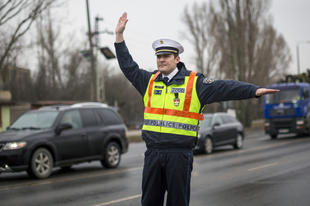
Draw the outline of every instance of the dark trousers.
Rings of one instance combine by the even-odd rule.
[[[157,150],[148,148],[145,153],[144,166],[143,170],[142,191],[142,201],[141,199],[142,206],[162,206],[164,202],[164,195],[167,190],[167,206],[188,206],[190,198],[190,186],[191,174],[193,166],[193,154],[191,150],[159,149]]]

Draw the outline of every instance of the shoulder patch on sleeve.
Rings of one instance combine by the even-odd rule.
[[[206,84],[212,84],[215,80],[212,78],[204,78],[203,83]]]

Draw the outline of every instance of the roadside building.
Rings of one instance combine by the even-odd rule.
[[[15,103],[10,102],[11,98],[11,94],[10,91],[0,91],[0,132],[5,131],[6,129],[10,124],[10,106],[14,104]]]

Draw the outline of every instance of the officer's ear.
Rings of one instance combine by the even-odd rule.
[[[175,56],[175,61],[177,65],[180,61],[180,56],[176,55],[178,56]]]

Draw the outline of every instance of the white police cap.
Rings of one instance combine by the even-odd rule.
[[[179,54],[183,53],[184,49],[182,45],[176,41],[171,39],[165,38],[162,38],[155,40],[152,45],[152,46],[154,50],[156,55],[169,54]]]

